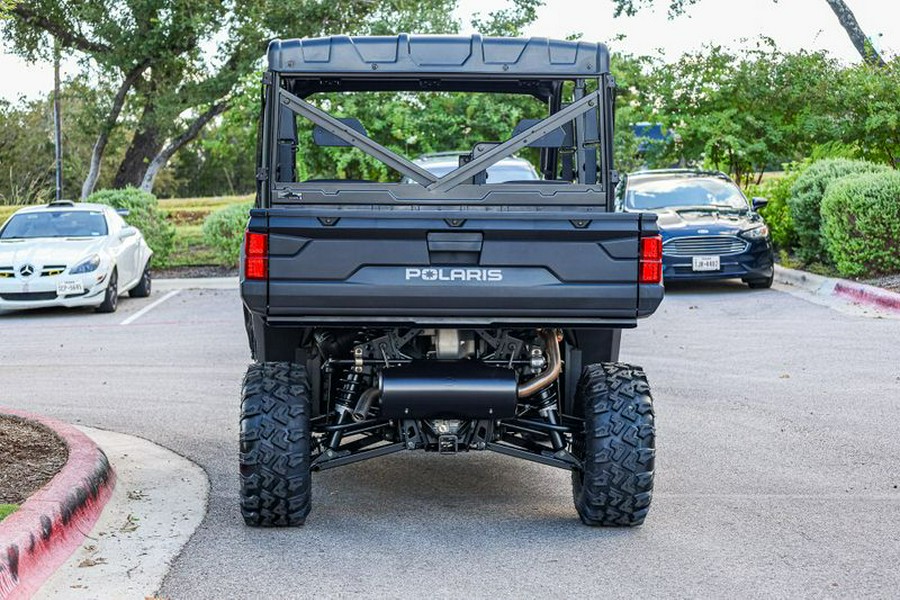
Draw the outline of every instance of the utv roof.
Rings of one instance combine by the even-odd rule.
[[[609,72],[609,57],[607,48],[603,44],[578,41],[562,41],[543,38],[506,38],[484,37],[480,35],[462,36],[400,34],[396,36],[336,36],[303,39],[273,40],[268,46],[268,66],[270,70],[286,74],[364,75],[368,77],[410,75],[460,76],[467,77],[484,75],[499,78],[533,78],[556,79],[598,76]]]

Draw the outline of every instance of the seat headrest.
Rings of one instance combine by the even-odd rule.
[[[329,146],[350,147],[352,145],[324,129],[320,126],[316,125],[313,130],[313,138],[315,143],[319,146]],[[338,118],[338,120],[364,136],[367,136],[367,131],[359,120],[353,117]]]
[[[543,148],[552,148],[569,147],[574,146],[574,137],[572,134],[572,125],[570,121],[539,139],[532,141],[527,144],[528,147]],[[538,123],[542,119],[522,119],[513,130],[512,138],[519,134]]]

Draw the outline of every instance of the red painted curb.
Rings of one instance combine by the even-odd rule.
[[[857,302],[875,306],[885,309],[891,310],[900,311],[900,294],[869,285],[840,280],[835,283],[833,294],[851,299]]]
[[[51,419],[16,410],[0,408],[0,413],[13,415],[41,423],[56,432],[68,446],[68,461],[49,483],[34,494],[14,513],[0,523],[0,599],[9,600],[31,597],[43,583],[80,545],[99,517],[115,486],[115,473],[102,450],[89,438],[73,426]]]

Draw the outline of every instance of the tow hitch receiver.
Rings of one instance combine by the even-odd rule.
[[[440,454],[454,454],[458,452],[458,439],[456,435],[441,435],[438,440],[438,450]]]

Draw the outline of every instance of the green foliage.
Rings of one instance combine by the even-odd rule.
[[[772,239],[775,245],[779,250],[788,252],[794,249],[798,243],[797,234],[789,208],[788,203],[794,183],[809,164],[804,162],[787,165],[785,173],[781,176],[767,178],[762,184],[749,186],[746,192],[748,196],[766,198],[769,202],[760,212],[769,228]]]
[[[546,106],[531,96],[515,94],[482,94],[437,92],[416,94],[404,93],[332,93],[315,95],[310,100],[339,117],[356,117],[361,121],[371,138],[403,155],[413,157],[430,152],[470,150],[477,142],[507,140],[520,119],[546,116]],[[312,122],[298,118],[297,180],[320,178],[329,179],[363,179],[381,181],[398,180],[398,175],[379,161],[354,148],[317,146],[312,139]],[[524,158],[535,159],[535,150],[525,150],[520,153]]]
[[[864,63],[844,70],[837,81],[841,91],[843,111],[840,115],[844,131],[843,138],[857,141],[862,158],[900,166],[900,57],[896,57],[883,67],[877,67]]]
[[[18,506],[19,505],[2,503],[0,506],[0,521],[1,521],[8,516],[17,510]]]
[[[767,40],[756,49],[733,55],[715,46],[700,53],[686,55],[674,64],[655,68],[650,93],[651,102],[658,114],[658,119],[677,133],[669,148],[671,162],[699,163],[728,172],[743,186],[759,180],[768,166],[803,159],[817,143],[839,139],[840,131],[831,113],[835,92],[833,82],[839,69],[838,63],[821,53],[800,52],[793,54],[780,52]]]
[[[846,276],[863,276],[868,277],[900,272],[900,173],[892,170],[845,177],[828,185],[821,207],[822,221],[822,235],[827,249],[839,272]]]
[[[537,9],[544,5],[544,0],[512,0],[513,7],[502,9],[489,13],[488,17],[484,18],[477,14],[471,20],[472,27],[484,35],[514,37],[522,35],[523,28],[535,21],[537,14]]]
[[[249,218],[249,211],[253,203],[240,203],[231,205],[218,210],[206,217],[202,227],[202,233],[204,242],[213,249],[218,259],[229,265],[236,265],[239,259],[240,248]]]
[[[117,209],[127,209],[130,213],[123,218],[129,224],[138,228],[141,232],[154,253],[153,262],[155,266],[162,266],[166,265],[173,247],[175,232],[174,228],[166,219],[166,213],[159,208],[158,202],[155,196],[135,188],[101,190],[88,197],[87,201],[111,206]]]
[[[806,262],[820,261],[827,262],[828,256],[822,243],[821,234],[821,204],[829,184],[848,175],[884,171],[887,167],[864,161],[837,158],[817,161],[807,168],[797,179],[792,188],[788,205],[796,230],[799,244],[798,255]]]

